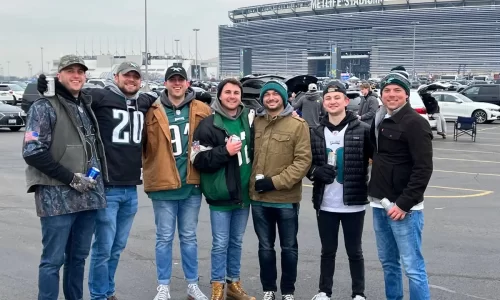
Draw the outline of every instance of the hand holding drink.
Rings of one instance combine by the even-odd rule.
[[[242,145],[240,138],[235,135],[234,135],[230,137],[229,138],[226,144],[226,148],[230,156],[233,156],[240,152]]]

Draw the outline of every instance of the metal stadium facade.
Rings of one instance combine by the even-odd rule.
[[[410,73],[417,75],[462,74],[491,74],[500,72],[500,0],[465,0],[461,1],[449,0],[299,0],[286,2],[242,8],[228,12],[232,24],[219,26],[219,72],[221,76],[240,76],[240,54],[244,48],[252,50],[252,73],[265,73],[285,75],[310,74],[322,77],[332,76],[330,56],[332,45],[340,48],[342,58],[340,71],[351,73],[361,78],[376,77],[384,74],[396,65],[404,65]]]

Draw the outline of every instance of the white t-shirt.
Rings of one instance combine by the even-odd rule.
[[[343,184],[339,183],[336,178],[332,184],[326,184],[323,199],[320,209],[324,211],[330,212],[343,213],[350,213],[359,212],[365,210],[365,205],[356,205],[346,206],[343,201]],[[348,124],[340,131],[336,131],[332,132],[327,128],[324,129],[326,145],[326,148],[334,152],[339,148],[344,147],[344,137]]]

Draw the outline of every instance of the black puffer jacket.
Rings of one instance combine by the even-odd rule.
[[[307,177],[313,181],[313,197],[312,199],[315,210],[319,210],[322,202],[325,189],[325,184],[314,180],[313,172],[316,167],[327,164],[327,154],[325,137],[324,132],[325,127],[332,131],[336,130],[340,130],[348,124],[344,137],[344,167],[343,200],[345,205],[361,205],[368,204],[367,195],[367,178],[368,162],[373,153],[373,148],[370,142],[370,127],[363,122],[359,121],[356,115],[348,111],[346,116],[343,121],[336,126],[330,123],[327,116],[322,118],[320,126],[311,130],[312,165]]]

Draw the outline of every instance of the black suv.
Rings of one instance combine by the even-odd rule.
[[[493,104],[500,105],[500,84],[480,84],[478,85],[473,85],[464,89],[460,93],[464,95],[470,99],[476,102],[484,102]]]
[[[33,102],[40,98],[41,96],[37,90],[37,84],[36,82],[34,83],[29,83],[25,89],[21,105],[21,109],[25,112],[27,113]]]

